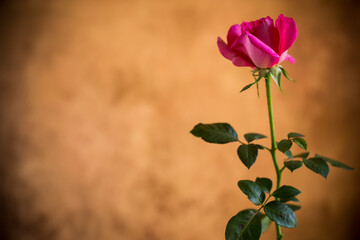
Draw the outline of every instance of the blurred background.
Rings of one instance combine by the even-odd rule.
[[[237,68],[221,56],[216,45],[217,35],[225,38],[229,27],[234,24],[269,16],[275,19],[281,13],[294,18],[298,27],[298,38],[289,52],[298,61],[293,65],[287,62],[282,64],[297,82],[293,83],[283,79],[283,94],[273,85],[275,119],[278,140],[284,138],[288,132],[295,131],[306,135],[311,154],[318,153],[341,161],[356,168],[353,172],[332,168],[327,180],[303,168],[292,173],[285,171],[282,181],[303,190],[300,198],[303,209],[297,212],[298,228],[284,229],[285,239],[359,239],[359,155],[360,117],[359,46],[360,3],[355,0],[309,0],[297,1],[275,0],[271,1],[249,0],[189,0],[49,1],[41,0],[13,1],[1,0],[0,5],[0,104],[0,155],[0,239],[9,240],[119,240],[189,240],[200,239],[215,240],[224,239],[224,231],[227,221],[239,211],[253,206],[236,186],[239,179],[253,179],[257,176],[275,178],[273,166],[268,152],[261,152],[255,165],[247,171],[236,155],[237,144],[210,145],[188,133],[196,123],[230,122],[240,136],[248,132],[258,132],[269,135],[269,130],[264,85],[260,85],[260,98],[257,97],[255,87],[239,95],[241,88],[253,80],[249,68]],[[274,225],[261,239],[274,239]],[[259,142],[269,147],[269,138]]]

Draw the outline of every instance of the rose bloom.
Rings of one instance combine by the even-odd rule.
[[[247,66],[254,68],[270,68],[279,63],[285,60],[294,63],[295,59],[287,53],[289,48],[292,46],[297,36],[297,30],[295,21],[291,18],[286,17],[282,15],[279,15],[274,24],[273,20],[269,17],[250,22],[243,22],[241,25],[237,24],[230,27],[227,37],[227,45],[219,36],[217,42],[220,53],[226,58],[232,61],[233,64],[238,67]]]

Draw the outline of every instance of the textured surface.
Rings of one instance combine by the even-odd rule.
[[[269,154],[262,152],[249,172],[237,157],[235,143],[222,146],[208,144],[188,133],[196,123],[230,122],[240,136],[248,132],[257,132],[269,135],[265,98],[264,83],[260,84],[261,95],[259,100],[255,88],[239,94],[240,89],[252,81],[250,69],[237,68],[221,56],[216,45],[217,35],[225,37],[229,26],[244,20],[254,20],[268,15],[274,18],[281,13],[294,18],[298,25],[299,36],[289,53],[297,59],[296,65],[284,64],[289,73],[298,82],[282,81],[283,94],[274,87],[275,118],[278,140],[285,138],[287,133],[293,131],[306,135],[310,151],[342,161],[356,168],[352,173],[332,168],[327,180],[303,168],[291,174],[288,170],[283,177],[285,182],[303,191],[299,198],[304,207],[297,213],[298,228],[284,231],[287,240],[359,239],[358,233],[359,163],[360,82],[358,75],[359,57],[359,5],[357,1],[304,1],[207,1],[203,0],[165,1],[48,1],[1,1],[0,88],[1,113],[0,162],[1,239],[22,240],[65,240],[86,239],[163,240],[224,239],[225,226],[230,217],[251,205],[235,184],[241,179],[255,180],[256,176],[275,178]],[[263,239],[273,239],[274,229],[272,225]],[[261,143],[269,146],[269,139],[261,139]],[[331,192],[331,197],[326,201],[325,192]]]

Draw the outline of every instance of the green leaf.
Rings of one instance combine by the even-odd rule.
[[[238,136],[236,132],[230,124],[226,123],[221,123],[205,124],[199,123],[191,130],[191,134],[192,134],[197,137],[201,137],[204,141],[211,143],[224,144],[226,143],[238,141]]]
[[[270,69],[270,74],[273,79],[280,89],[282,92],[281,85],[281,74],[282,72],[280,68],[276,66],[275,66]]]
[[[288,158],[293,159],[293,155],[291,151],[289,150],[285,151],[284,153]]]
[[[299,133],[294,132],[290,132],[289,134],[288,132],[288,136],[289,140],[290,138],[301,137],[305,137],[305,136]]]
[[[271,224],[272,221],[266,216],[268,215],[262,214],[261,216],[262,232],[262,233],[266,232]]]
[[[259,149],[262,150],[264,149],[264,146],[257,144],[252,144],[255,146]]]
[[[265,198],[265,194],[262,190],[260,186],[256,183],[252,181],[248,180],[240,180],[238,183],[238,185],[242,192],[246,195],[247,195],[249,200],[256,205],[260,205],[264,202]]]
[[[252,144],[247,145],[243,144],[238,147],[237,152],[240,159],[243,163],[248,169],[255,163],[258,153],[258,148],[256,145]]]
[[[295,197],[292,197],[288,198],[280,198],[280,201],[284,203],[290,201],[299,202],[299,200]]]
[[[294,212],[301,209],[301,206],[299,205],[289,204],[285,204],[290,208],[291,208]]]
[[[283,151],[283,153],[287,151],[291,148],[292,144],[292,141],[287,139],[285,139],[281,140],[278,144],[278,148],[282,153]]]
[[[281,226],[288,228],[293,228],[297,226],[297,220],[295,215],[293,211],[285,204],[281,202],[276,201],[272,201],[265,205],[264,210],[266,214],[271,220],[275,222]]]
[[[258,133],[246,133],[248,134],[244,134],[244,136],[247,142],[249,143],[253,141],[254,140],[265,138],[266,138],[266,136]]]
[[[308,159],[304,159],[303,161],[306,167],[315,172],[321,175],[325,178],[327,178],[329,171],[329,167],[326,162],[326,161],[321,158],[310,158]]]
[[[342,168],[348,170],[353,170],[355,169],[347,165],[340,162],[334,160],[327,157],[326,157],[316,154],[315,157],[321,158],[328,162],[330,165],[335,167]]]
[[[305,150],[307,150],[307,142],[302,138],[293,138],[292,141],[298,145],[300,147]]]
[[[278,66],[281,70],[284,76],[289,80],[293,82],[297,82],[296,81],[289,77],[288,73],[287,72],[282,66],[278,65]]]
[[[300,153],[293,156],[293,158],[300,158],[305,159],[309,156],[309,152],[302,152],[304,153]]]
[[[236,215],[231,218],[227,224],[225,232],[225,240],[256,240],[260,239],[261,234],[262,230],[262,225],[261,221],[260,216],[256,210],[248,209],[240,212]]]
[[[297,169],[301,167],[302,165],[302,161],[294,160],[290,160],[292,161],[285,161],[284,164],[288,169],[292,172]]]
[[[270,193],[270,192],[272,188],[272,181],[268,178],[261,178],[257,177],[255,181],[256,185],[257,184],[261,187],[262,191],[267,192],[265,193]]]
[[[283,185],[275,191],[273,192],[272,196],[279,198],[291,198],[296,196],[302,192],[291,186]]]

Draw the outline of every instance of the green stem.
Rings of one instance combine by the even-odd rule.
[[[268,73],[265,77],[266,87],[267,101],[269,118],[271,135],[271,148],[270,150],[272,158],[276,173],[277,179],[276,189],[280,188],[281,182],[281,178],[282,172],[279,168],[279,167],[276,156],[276,152],[277,148],[275,134],[274,116],[273,111],[272,97],[271,88],[271,80],[270,73]],[[282,240],[283,236],[281,232],[281,227],[277,224],[275,224],[277,237],[277,240]]]

